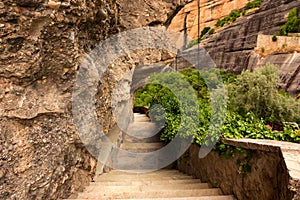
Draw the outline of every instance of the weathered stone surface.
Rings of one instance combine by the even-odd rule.
[[[300,92],[300,53],[294,52],[292,53],[276,53],[269,55],[264,58],[259,58],[261,59],[256,60],[256,67],[264,66],[267,63],[272,63],[277,65],[279,69],[280,73],[280,77],[282,82],[281,88],[292,94],[296,97]],[[258,54],[257,57],[259,57]],[[251,70],[250,66],[249,67]]]
[[[103,9],[117,12],[115,1],[66,1],[6,0],[0,2],[0,123],[0,144],[1,148],[0,155],[0,195],[2,199],[55,199],[66,198],[72,193],[81,189],[87,183],[91,181],[96,167],[96,162],[83,145],[75,128],[71,113],[71,98],[73,83],[79,63],[79,57],[101,40],[105,39],[108,35],[117,32],[118,20],[117,14],[111,14],[105,20],[98,15]]]
[[[208,51],[218,67],[237,73],[240,73],[242,70],[247,69],[248,64],[251,53],[257,45],[257,36],[259,33],[272,35],[278,31],[280,26],[286,22],[288,13],[292,8],[300,8],[299,1],[279,0],[274,1],[270,0],[264,1],[259,10],[248,14],[241,18],[231,25],[224,27],[215,37],[203,41],[204,48]]]
[[[140,27],[147,26],[165,25],[169,24],[178,11],[188,3],[193,0],[178,0],[174,1],[164,0],[149,1],[137,0],[134,3],[129,1],[125,1],[119,0],[119,4],[121,8],[120,13],[120,21],[122,25],[125,29],[132,29]]]
[[[218,19],[228,15],[234,9],[239,9],[245,6],[248,1],[246,0],[217,0],[213,1],[207,0],[201,0],[200,3],[200,32],[204,27],[209,27],[213,28],[215,25]],[[186,19],[187,34],[191,39],[196,39],[198,36],[198,0],[194,0],[182,8],[174,18],[169,26],[169,29],[174,31],[181,32],[183,31],[185,22],[185,17]]]
[[[195,176],[203,181],[206,181],[216,187],[220,187],[224,194],[233,194],[240,200],[247,199],[274,199],[278,200],[299,199],[298,195],[295,195],[295,191],[299,190],[297,186],[299,179],[290,179],[288,169],[286,165],[285,157],[282,156],[280,149],[276,146],[261,145],[257,144],[254,148],[250,148],[252,150],[250,159],[246,162],[251,167],[251,171],[246,172],[242,170],[241,165],[245,161],[245,155],[241,154],[241,152],[235,151],[233,156],[228,159],[226,159],[214,151],[210,152],[205,158],[201,159],[198,158],[199,147],[195,145],[192,145],[186,155],[182,156],[178,161],[178,169],[184,172]],[[229,145],[241,146],[249,150],[249,147],[241,144],[246,144],[246,141],[237,142],[233,141]]]
[[[187,1],[168,2],[170,1],[139,2],[107,0],[95,1],[90,0],[82,1],[71,0],[59,1],[33,0],[5,0],[0,2],[0,137],[1,150],[0,155],[0,196],[5,199],[56,199],[65,198],[82,188],[86,183],[90,182],[95,172],[95,160],[83,145],[75,126],[72,115],[72,94],[75,80],[82,55],[90,51],[100,42],[121,30],[148,25],[156,25],[158,20],[165,24],[177,8],[184,5]],[[168,63],[172,56],[168,52],[152,50],[142,52],[125,56],[116,60],[105,73],[103,80],[99,81],[99,87],[95,97],[95,105],[98,118],[106,133],[114,126],[116,119],[112,115],[111,101],[113,92],[117,83],[122,85],[117,92],[122,96],[116,104],[121,104],[129,98],[123,84],[130,85],[130,77],[123,76],[136,66],[161,61]],[[149,8],[150,18],[139,17],[137,22],[132,21],[133,14],[129,7],[140,13],[145,13],[144,8]]]

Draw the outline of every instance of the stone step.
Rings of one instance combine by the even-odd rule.
[[[189,197],[208,196],[212,196],[221,195],[221,193],[220,189],[214,188],[210,189],[195,189],[179,190],[175,190],[167,191],[169,190],[149,191],[133,191],[129,192],[115,191],[96,191],[88,193],[88,192],[79,193],[78,198],[88,198],[86,199],[95,198],[110,197],[114,199],[131,198],[163,198],[184,197]]]
[[[96,177],[93,179],[97,182],[102,181],[107,181],[111,182],[115,181],[117,182],[121,180],[134,181],[152,180],[156,178],[160,180],[178,180],[195,179],[192,177],[187,175],[183,176],[184,175],[174,176],[176,175],[170,176],[161,176],[163,177],[157,176],[142,176],[144,177],[136,176],[126,176],[121,175],[111,176],[107,175],[109,176],[102,176]]]
[[[149,198],[133,199],[125,199],[128,200],[171,200],[169,199],[176,200],[235,200],[235,198],[233,196],[229,195],[221,195],[217,196],[210,196],[194,197],[189,197],[173,198],[175,197],[169,198]],[[121,198],[120,200],[122,200]],[[125,200],[124,198],[123,200]]]
[[[168,184],[175,185],[183,184],[181,185],[188,184],[197,184],[202,182],[198,179],[183,179],[171,180],[165,179],[167,180],[162,180],[156,179],[158,180],[133,180],[129,182],[130,181],[124,181],[120,180],[119,182],[113,181],[94,182],[91,182],[90,185],[98,185],[105,186],[103,185],[110,186],[108,185],[115,186],[119,186],[138,185],[164,185]]]
[[[160,142],[160,134],[156,134],[156,135],[150,137],[146,137],[146,136],[143,138],[139,137],[139,138],[132,136],[131,136],[127,134],[123,134],[123,142],[126,143],[155,143]]]
[[[139,198],[131,199],[133,198],[127,199],[118,199],[121,200],[171,200],[169,199],[176,200],[235,200],[235,198],[233,196],[229,195],[222,195],[217,196],[210,196],[192,197],[187,197],[173,198],[175,197],[169,198]],[[108,199],[112,199],[109,197],[105,198],[93,198],[93,200]],[[75,199],[78,200],[87,200],[89,199],[81,198],[79,199]],[[75,200],[74,198],[73,200]]]
[[[187,175],[177,170],[173,169],[162,169],[160,170],[154,171],[148,172],[150,171],[128,171],[112,170],[108,173],[110,174],[180,174]]]
[[[122,186],[104,185],[91,185],[85,188],[85,192],[91,192],[100,191],[98,192],[105,191],[116,191],[120,192],[135,191],[150,191],[169,190],[179,190],[198,189],[208,189],[209,187],[210,186],[206,183],[197,183],[193,184],[189,184],[183,185],[183,184],[163,185],[126,185]]]
[[[150,118],[145,115],[137,115],[139,116],[134,115],[134,122],[151,122]]]
[[[99,178],[104,177],[121,177],[128,178],[139,178],[141,179],[150,177],[154,178],[159,177],[168,177],[166,178],[178,177],[182,176],[183,177],[187,177],[187,176],[192,178],[192,176],[178,172],[179,173],[171,172],[168,172],[164,173],[129,173],[117,174],[111,173],[113,174],[107,173],[105,173],[100,176],[99,177]]]
[[[131,152],[140,153],[150,152],[155,151],[161,148],[166,144],[162,143],[122,143],[120,146],[120,148]]]
[[[139,138],[148,138],[156,135],[160,132],[162,128],[160,128],[157,124],[150,122],[136,122],[129,124],[129,125],[127,129],[126,134],[127,134],[134,137]]]

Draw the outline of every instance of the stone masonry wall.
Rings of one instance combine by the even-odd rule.
[[[245,147],[246,150],[251,150],[251,156],[249,160],[247,160],[247,165],[251,167],[250,169],[243,170],[242,165],[245,161],[245,154],[238,151],[234,152],[233,156],[226,158],[213,151],[208,154],[205,158],[201,159],[198,158],[199,147],[195,145],[191,146],[187,153],[178,160],[177,165],[179,170],[194,176],[200,179],[204,182],[209,182],[214,187],[220,187],[224,194],[234,194],[238,200],[258,200],[263,199],[286,200],[297,199],[300,197],[294,193],[299,190],[299,178],[295,180],[290,177],[285,159],[289,160],[289,158],[283,156],[279,148],[267,145],[260,148],[257,144],[251,148],[241,145],[241,143],[247,144],[247,141],[238,142],[232,141],[229,145]],[[288,167],[295,167],[287,165]]]

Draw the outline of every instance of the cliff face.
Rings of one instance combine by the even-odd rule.
[[[0,53],[0,143],[1,147],[0,156],[0,195],[2,199],[52,199],[65,198],[71,193],[81,188],[84,183],[90,182],[96,166],[96,161],[85,149],[78,136],[72,120],[71,111],[71,98],[72,86],[78,66],[78,59],[82,53],[107,36],[117,31],[118,20],[116,2],[112,1],[68,1],[58,2],[42,0],[6,0],[0,2]],[[110,10],[109,16],[105,13]]]
[[[181,32],[183,31],[185,22],[185,17],[186,19],[187,34],[190,38],[195,39],[198,37],[198,22],[200,22],[201,30],[206,27],[214,27],[218,19],[228,15],[233,9],[239,9],[243,7],[247,4],[248,0],[203,0],[200,1],[200,21],[198,18],[198,0],[194,0],[185,6],[176,15],[169,26],[169,29],[174,31]]]
[[[80,140],[72,118],[72,107],[71,98],[80,58],[85,52],[89,52],[97,44],[114,33],[131,28],[160,23],[167,23],[168,19],[176,13],[179,7],[184,6],[188,1],[174,1],[162,0],[150,2],[141,1],[137,2],[128,1],[102,0],[95,1],[91,0],[82,1],[72,0],[55,1],[41,0],[2,0],[0,4],[0,144],[0,196],[4,199],[53,199],[66,198],[72,193],[79,190],[86,183],[90,182],[95,171],[96,160],[87,151]],[[97,95],[98,116],[107,131],[112,125],[109,99],[111,88],[108,81],[103,81]],[[117,79],[120,75],[116,71],[111,74],[111,79]],[[140,16],[144,14],[150,16],[146,19]]]
[[[278,31],[280,26],[286,22],[288,13],[292,8],[296,8],[300,9],[300,4],[298,0],[294,1],[288,0],[278,0],[274,1],[270,0],[265,0],[261,6],[260,9],[241,18],[231,25],[223,27],[223,30],[219,31],[215,37],[203,41],[204,48],[207,50],[218,67],[231,71],[235,73],[239,73],[243,70],[252,68],[255,66],[259,65],[260,58],[255,55],[254,50],[257,44],[257,38],[259,33],[272,35]],[[288,81],[283,83],[284,84],[284,88],[293,93],[299,93],[299,85],[295,91],[296,86],[287,85]],[[285,72],[281,72],[284,74],[289,70],[284,67],[288,66],[279,65],[280,69],[284,68]],[[290,90],[290,87],[295,88]]]

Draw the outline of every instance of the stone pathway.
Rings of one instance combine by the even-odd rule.
[[[96,177],[95,177],[93,182],[82,192],[78,194],[77,199],[128,199],[157,199],[200,200],[234,200],[234,197],[229,195],[223,195],[219,188],[211,188],[208,183],[203,183],[199,180],[173,169],[167,169],[167,168],[154,171],[148,171],[149,168],[156,167],[155,160],[149,162],[150,157],[145,156],[138,162],[127,157],[132,153],[134,158],[135,153],[145,153],[154,151],[161,148],[164,144],[159,141],[159,135],[155,132],[156,128],[155,124],[151,123],[149,119],[146,115],[139,114],[135,114],[135,122],[128,129],[130,134],[123,134],[123,144],[121,144],[121,148],[128,151],[126,155],[119,152],[115,152],[118,160],[114,161],[124,169],[125,166],[126,171],[114,170]],[[143,162],[147,162],[146,169],[141,170]],[[142,138],[146,136],[148,138]]]

